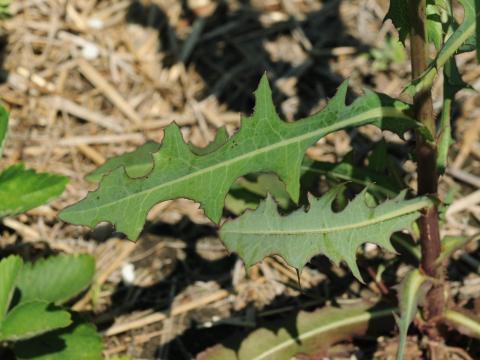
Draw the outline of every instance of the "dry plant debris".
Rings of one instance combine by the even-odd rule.
[[[161,141],[165,126],[174,121],[181,125],[185,139],[201,147],[213,139],[216,129],[224,125],[231,134],[239,124],[239,111],[250,112],[252,89],[265,69],[271,75],[275,89],[275,100],[284,117],[290,120],[320,109],[348,73],[353,92],[360,92],[363,86],[391,94],[405,84],[409,70],[406,64],[395,64],[395,70],[375,71],[368,49],[384,47],[383,35],[392,32],[391,24],[382,22],[387,4],[384,0],[351,1],[277,0],[244,2],[234,0],[225,2],[211,0],[182,2],[173,0],[86,0],[18,0],[11,4],[11,17],[1,21],[2,66],[0,92],[1,99],[11,113],[11,128],[1,165],[8,165],[20,160],[39,171],[53,171],[71,178],[67,190],[58,201],[13,218],[4,218],[0,236],[1,253],[17,252],[31,259],[51,253],[87,252],[95,255],[97,262],[96,286],[73,305],[76,310],[91,311],[105,337],[105,355],[128,354],[134,358],[153,358],[155,353],[170,354],[168,344],[183,332],[224,322],[241,329],[255,325],[256,315],[282,314],[300,305],[297,274],[279,258],[269,258],[246,273],[241,263],[218,248],[218,241],[198,205],[186,200],[169,201],[158,206],[148,215],[151,222],[139,244],[133,245],[117,237],[107,225],[88,235],[83,229],[56,221],[56,211],[86,196],[86,189],[93,187],[82,178],[107,158],[133,149],[150,139]],[[445,216],[445,235],[475,235],[480,221],[480,96],[465,92],[460,97],[456,119],[457,142],[450,167],[442,180],[441,194],[445,199],[451,189],[458,189]],[[356,296],[373,297],[382,290],[374,281],[363,289],[357,283],[338,289],[321,273],[322,259],[303,271],[300,281],[305,297],[318,306],[332,293],[346,300]],[[476,243],[457,253],[452,277],[457,281],[458,297],[463,301],[475,300],[480,292],[480,258]],[[355,133],[340,132],[328,136],[308,151],[311,157],[334,162],[351,151],[351,143],[379,139],[380,133],[371,127]],[[461,55],[462,76],[480,90],[480,69],[472,55]],[[203,349],[187,348],[177,339],[177,351],[189,353]],[[378,351],[380,359],[389,349],[387,341]],[[341,279],[346,276],[341,267],[332,270]],[[414,171],[404,164],[408,177]]]

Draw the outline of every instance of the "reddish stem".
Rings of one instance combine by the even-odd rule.
[[[430,337],[438,337],[436,325],[436,320],[442,315],[445,304],[444,289],[442,282],[444,277],[443,266],[437,262],[441,249],[437,207],[433,206],[423,212],[419,222],[420,230],[420,242],[422,255],[421,268],[429,276],[440,280],[438,284],[434,285],[428,293],[424,309],[425,316],[430,329],[429,333]],[[411,43],[411,53],[412,75],[414,79],[420,76],[427,66],[428,62],[428,43],[426,35],[426,0],[410,0],[410,17],[412,26],[410,35]],[[421,134],[417,133],[417,143],[416,147],[418,180],[418,194],[437,197],[438,175],[436,167],[436,149],[434,145],[425,140]],[[434,137],[436,131],[431,90],[427,89],[417,94],[414,98],[414,109],[416,120],[424,124]]]

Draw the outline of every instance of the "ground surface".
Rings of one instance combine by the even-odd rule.
[[[0,229],[0,256],[15,252],[32,259],[58,252],[95,254],[98,269],[95,295],[78,299],[73,308],[89,313],[104,335],[105,356],[127,354],[136,359],[188,359],[234,332],[240,336],[272,318],[286,317],[300,308],[313,309],[333,300],[376,297],[382,291],[372,279],[380,261],[393,256],[371,248],[363,256],[369,276],[365,285],[355,282],[345,269],[332,266],[323,258],[316,258],[302,274],[303,295],[299,290],[296,273],[278,258],[268,259],[245,272],[240,259],[224,251],[215,229],[195,203],[181,199],[160,204],[149,214],[149,222],[138,244],[133,245],[106,225],[94,230],[64,224],[55,217],[60,209],[82,198],[96,186],[84,181],[84,176],[108,158],[132,150],[149,139],[161,141],[163,128],[173,120],[181,125],[185,139],[201,147],[213,139],[216,129],[224,125],[231,134],[239,126],[240,112],[252,113],[252,93],[265,70],[271,81],[278,110],[286,120],[295,120],[322,108],[344,79],[350,78],[350,101],[366,87],[397,97],[409,79],[409,69],[401,54],[390,50],[384,37],[393,34],[390,22],[383,23],[387,0],[340,1],[286,0],[216,2],[161,0],[142,1],[118,0],[18,0],[11,5],[12,17],[1,22],[2,67],[0,97],[11,113],[10,130],[1,166],[6,166],[20,160],[36,170],[57,172],[71,178],[66,191],[58,200],[17,217],[4,219]],[[455,107],[455,140],[448,174],[442,178],[441,197],[456,188],[452,209],[447,214],[442,234],[474,235],[480,220],[480,117],[478,93],[462,91]],[[480,256],[474,243],[453,260],[450,274],[456,301],[464,304],[473,303],[480,293]],[[333,162],[341,160],[353,147],[367,153],[382,136],[376,129],[331,134],[308,152],[314,158]],[[396,350],[387,338],[332,349],[332,358],[370,357],[389,358]],[[471,54],[459,58],[463,78],[480,90],[480,68]],[[402,163],[407,181],[413,181],[414,166],[410,160]],[[402,264],[390,278],[392,284],[409,268]],[[453,341],[472,352],[474,345],[460,338]],[[127,285],[124,280],[133,266],[134,280]],[[418,358],[418,347],[413,343],[410,355]],[[433,90],[438,96],[440,86]]]

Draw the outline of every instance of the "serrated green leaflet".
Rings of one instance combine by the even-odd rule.
[[[419,301],[425,293],[423,286],[429,279],[425,276],[417,269],[413,269],[407,274],[400,285],[399,292],[399,297],[400,319],[397,318],[397,323],[399,327],[400,339],[397,354],[397,360],[401,360],[404,359],[408,329],[410,324],[413,320],[417,311]]]
[[[239,131],[214,151],[199,155],[186,144],[177,125],[173,124],[166,128],[163,142],[159,151],[153,154],[153,170],[143,178],[131,178],[121,166],[104,176],[98,189],[79,203],[64,210],[59,216],[65,221],[92,227],[104,220],[113,224],[119,232],[125,233],[129,239],[136,239],[141,231],[148,211],[157,203],[176,198],[188,198],[200,203],[207,216],[217,224],[220,220],[226,194],[235,180],[245,174],[259,172],[275,172],[285,184],[290,197],[296,202],[299,197],[300,166],[306,149],[322,137],[332,132],[350,127],[370,124],[402,134],[417,124],[405,112],[409,107],[384,95],[369,92],[349,106],[345,105],[347,83],[343,84],[324,110],[305,119],[292,123],[286,123],[279,118],[272,101],[271,92],[266,76],[264,75],[256,92],[256,107],[253,116],[242,119],[242,125]]]
[[[281,256],[292,266],[299,270],[315,255],[323,254],[336,263],[344,261],[356,277],[362,280],[356,262],[356,252],[359,246],[368,241],[393,251],[389,238],[393,232],[408,228],[420,215],[419,210],[431,205],[429,198],[421,197],[411,200],[404,200],[404,192],[396,198],[385,202],[376,207],[368,207],[365,201],[366,190],[360,194],[342,211],[337,213],[332,210],[332,204],[338,195],[344,190],[340,185],[318,199],[310,197],[310,208],[306,214],[303,208],[283,217],[278,213],[276,204],[270,196],[255,211],[247,212],[235,220],[225,223],[220,231],[221,238],[230,250],[239,254],[248,267],[269,255],[276,254]]]
[[[48,302],[40,301],[33,301],[14,307],[0,324],[0,341],[15,341],[23,339],[28,339],[51,330],[65,327],[71,324],[70,314],[68,312],[52,306]]]
[[[462,23],[449,37],[441,49],[438,53],[436,58],[422,74],[421,76],[410,83],[404,90],[404,92],[413,95],[431,87],[434,79],[441,68],[446,64],[448,60],[458,52],[466,42],[475,42],[475,40],[470,40],[475,36],[476,26],[475,0],[459,0],[463,6],[465,15]]]
[[[75,359],[92,360],[100,360],[105,358],[102,355],[102,342],[100,334],[98,334],[94,325],[87,323],[78,316],[74,316],[74,323],[67,328],[63,328],[40,336],[32,339],[16,343],[14,347],[14,351],[17,359],[40,360],[71,360]],[[60,342],[64,346],[57,346]]]
[[[92,256],[86,254],[73,256],[64,255],[52,256],[45,259],[41,259],[34,263],[28,263],[24,265],[17,277],[17,285],[20,295],[20,303],[36,300],[41,300],[59,304],[63,303],[68,300],[77,295],[89,285],[95,272],[95,261]]]
[[[14,215],[28,210],[41,205],[62,193],[68,181],[67,177],[48,173],[38,173],[33,170],[25,169],[24,163],[19,163],[9,167],[0,173],[0,199],[3,199],[0,203],[0,217],[8,215]]]
[[[13,255],[0,261],[0,323],[4,318],[9,307],[13,294],[15,287],[15,285],[18,274],[22,267],[23,263],[22,258]]]

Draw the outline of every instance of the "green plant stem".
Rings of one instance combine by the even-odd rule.
[[[435,324],[443,313],[445,303],[442,284],[443,274],[442,266],[438,264],[437,259],[440,255],[441,249],[437,208],[435,205],[423,211],[419,222],[420,230],[420,241],[422,256],[421,267],[425,274],[433,278],[440,280],[438,284],[434,285],[428,293],[424,308],[424,312],[429,328],[429,335],[436,338],[438,334]],[[412,74],[413,80],[421,75],[428,65],[428,42],[426,32],[426,0],[410,0],[410,16],[412,20],[411,37],[411,54]],[[437,196],[438,176],[436,165],[436,150],[435,145],[423,138],[421,134],[417,133],[416,153],[417,157],[418,179],[418,195],[424,195]],[[434,137],[436,133],[431,88],[422,90],[413,97],[415,118],[424,125]]]

